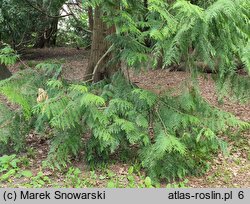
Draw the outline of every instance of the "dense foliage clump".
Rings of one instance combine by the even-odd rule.
[[[136,158],[152,178],[182,178],[187,175],[203,173],[209,166],[207,162],[219,151],[226,152],[227,146],[220,136],[234,129],[249,129],[249,123],[240,121],[234,116],[211,105],[201,97],[197,80],[200,73],[210,72],[217,83],[217,89],[221,103],[224,96],[231,96],[245,102],[250,100],[249,78],[250,62],[249,48],[250,2],[246,0],[235,0],[187,1],[183,0],[171,1],[159,0],[137,1],[130,0],[116,1],[91,0],[81,4],[82,8],[88,9],[90,22],[86,23],[86,14],[79,23],[72,10],[67,16],[73,16],[75,21],[68,24],[76,28],[68,36],[58,32],[58,19],[63,17],[60,13],[62,7],[67,1],[62,0],[52,1],[26,1],[5,0],[0,3],[0,29],[1,33],[0,40],[11,44],[12,48],[56,46],[57,33],[62,44],[73,36],[78,42],[79,38],[76,33],[83,35],[87,32],[87,38],[92,37],[89,66],[87,68],[86,80],[78,83],[69,83],[61,77],[62,66],[58,64],[41,63],[33,69],[26,69],[5,80],[0,82],[0,154],[23,151],[28,133],[34,131],[40,135],[47,135],[50,142],[50,147],[46,163],[48,167],[61,169],[84,151],[87,161],[92,164],[107,160],[112,157]],[[140,88],[131,83],[124,74],[130,68],[139,70],[146,67],[151,68],[169,68],[190,72],[192,79],[186,83],[181,93],[168,93],[161,95]],[[12,65],[19,57],[9,46],[0,51],[0,64]],[[24,25],[24,16],[30,8],[30,17]],[[77,29],[88,25],[91,30]],[[41,20],[35,25],[36,19]],[[14,13],[19,10],[17,17]],[[240,75],[241,70],[245,75]],[[81,41],[81,45],[87,42]]]
[[[115,76],[111,82],[104,81],[94,85],[80,84],[69,84],[56,78],[55,72],[46,75],[44,71],[52,68],[46,64],[40,64],[36,70],[24,70],[17,75],[1,83],[0,90],[12,103],[18,105],[18,109],[13,112],[7,109],[0,116],[6,118],[1,124],[5,124],[15,115],[16,120],[11,120],[12,124],[0,129],[5,140],[0,143],[18,149],[21,143],[21,137],[25,141],[28,131],[35,127],[37,132],[43,133],[49,126],[52,131],[50,150],[48,157],[47,165],[59,168],[68,164],[72,157],[77,157],[83,149],[86,153],[86,160],[92,163],[104,161],[114,154],[119,155],[122,151],[132,152],[141,162],[152,178],[182,178],[186,175],[202,173],[208,167],[206,162],[220,149],[226,152],[226,143],[218,136],[232,127],[248,128],[249,124],[239,121],[232,115],[211,106],[202,99],[198,91],[191,83],[182,94],[177,96],[167,95],[160,96],[148,91],[140,89],[128,83],[121,74]],[[37,90],[42,87],[46,90],[48,98],[37,103],[36,98]],[[38,77],[41,73],[45,76],[43,81]],[[128,152],[127,157],[131,156]]]

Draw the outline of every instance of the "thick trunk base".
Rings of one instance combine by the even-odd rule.
[[[112,58],[112,53],[108,53],[106,56],[105,53],[109,50],[110,44],[106,39],[107,36],[115,32],[115,28],[114,26],[110,27],[106,27],[108,26],[103,22],[102,15],[103,15],[99,6],[95,8],[94,17],[94,21],[92,39],[91,51],[89,59],[90,59],[85,74],[85,81],[93,80],[93,82],[97,82],[105,78],[110,78],[118,69],[118,68],[117,64],[113,64],[109,63],[111,58]]]
[[[0,64],[0,80],[1,80],[11,77],[12,75],[8,68],[4,65],[2,64]]]

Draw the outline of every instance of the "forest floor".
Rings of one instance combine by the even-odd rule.
[[[188,177],[185,181],[185,186],[198,188],[231,187],[250,187],[250,131],[242,133],[238,133],[222,136],[229,144],[229,155],[218,154],[211,163],[211,168],[206,174],[199,177]],[[88,52],[83,49],[78,50],[74,48],[53,48],[49,49],[42,49],[30,50],[24,57],[22,62],[19,62],[10,68],[12,72],[16,72],[28,66],[35,66],[38,62],[50,61],[62,63],[63,68],[62,77],[70,81],[81,81],[84,76],[84,71],[87,65],[88,59]],[[167,70],[150,70],[137,74],[130,72],[130,79],[140,87],[146,89],[153,91],[160,94],[169,89],[179,87],[189,78],[189,74],[184,72],[170,72]],[[128,177],[131,173],[130,166],[134,164],[127,164],[120,162],[111,162],[109,166],[99,171],[95,171],[87,170],[87,167],[81,162],[76,161],[73,165],[85,173],[82,173],[91,179],[89,181],[93,186],[101,187],[105,187],[112,177],[119,178],[119,182],[126,184],[130,182]],[[209,103],[233,114],[242,120],[250,122],[250,104],[240,104],[225,98],[222,104],[218,102],[215,85],[209,74],[199,78],[200,89],[203,96]],[[42,139],[34,134],[30,134],[28,142],[31,148],[30,154],[31,168],[34,174],[40,171],[42,166],[42,161],[46,158],[48,150],[48,141]],[[53,178],[58,184],[63,183],[66,178],[59,172],[55,178],[53,171],[48,170],[43,174]],[[138,183],[143,177],[144,173],[137,172],[134,178]],[[166,186],[166,182],[161,184],[162,187]]]

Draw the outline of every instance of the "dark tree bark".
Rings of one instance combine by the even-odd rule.
[[[56,45],[56,40],[58,28],[58,18],[54,18],[51,22],[50,27],[39,33],[38,39],[37,40],[34,46],[34,48],[42,48],[54,46]]]
[[[57,40],[58,25],[59,19],[57,18],[53,20],[51,24],[51,33],[50,42],[50,46],[56,46],[56,41],[57,43],[56,38]]]
[[[93,9],[90,5],[88,8],[88,18],[89,26],[89,30],[93,32],[94,22],[93,13]]]
[[[144,8],[147,9],[148,9],[148,0],[144,0]]]
[[[8,68],[4,65],[2,64],[0,64],[0,80],[1,80],[11,77],[12,75]]]
[[[161,51],[160,55],[157,60],[157,67],[155,68],[160,69],[162,69],[164,65],[164,61],[163,57],[164,53],[163,54],[163,49],[161,49]]]
[[[107,68],[107,63],[108,63],[111,57],[111,53],[107,53],[110,47],[111,46],[109,42],[107,42],[105,38],[110,34],[115,32],[115,26],[108,28],[107,25],[103,22],[102,18],[102,14],[103,15],[101,10],[100,7],[96,7],[94,13],[94,21],[92,39],[90,58],[85,74],[85,80],[89,80],[93,79],[94,83],[95,82],[99,81],[105,78],[109,78],[118,70],[118,66],[116,65],[109,65]]]
[[[0,80],[1,80],[11,77],[12,75],[8,68],[3,64],[0,63]],[[2,49],[3,44],[0,38],[0,49]]]

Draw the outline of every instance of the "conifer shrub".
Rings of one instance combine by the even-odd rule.
[[[250,128],[249,123],[240,121],[231,114],[212,106],[201,97],[196,82],[198,73],[203,70],[203,66],[199,66],[200,62],[214,73],[221,98],[229,93],[242,101],[249,101],[249,75],[242,77],[237,74],[239,62],[243,64],[245,71],[249,73],[249,1],[243,0],[234,1],[230,0],[209,1],[205,6],[195,5],[183,0],[179,0],[169,5],[163,0],[158,1],[150,1],[145,14],[147,21],[142,23],[143,14],[140,1],[122,1],[121,9],[112,10],[112,4],[105,4],[106,1],[97,1],[105,14],[105,21],[111,25],[117,25],[117,32],[107,37],[117,54],[114,59],[125,61],[126,66],[139,68],[149,62],[149,56],[154,56],[153,65],[157,65],[158,58],[162,58],[163,66],[177,65],[184,63],[186,70],[191,72],[194,79],[179,95],[158,95],[130,84],[121,74],[115,75],[111,81],[102,81],[96,84],[88,84],[84,83],[72,84],[60,79],[61,66],[52,64],[44,63],[37,65],[35,69],[26,69],[6,80],[0,82],[0,94],[5,96],[10,103],[14,104],[18,108],[12,109],[0,101],[0,143],[1,151],[20,151],[25,145],[25,139],[30,130],[34,130],[43,135],[48,127],[51,131],[50,148],[46,163],[48,167],[60,169],[67,166],[72,159],[78,157],[84,149],[88,163],[97,163],[101,161],[106,161],[113,155],[119,157],[122,150],[129,150],[138,159],[151,178],[171,179],[204,173],[209,167],[208,162],[219,151],[226,152],[227,146],[220,136],[234,128],[241,129]],[[12,58],[4,53],[0,58],[0,62],[12,63]],[[37,94],[39,89],[43,95],[42,100],[37,101]],[[145,46],[145,38],[151,39],[152,46]]]
[[[111,82],[105,81],[93,85],[83,84],[70,84],[57,79],[59,66],[55,65],[42,64],[33,70],[23,70],[9,79],[2,81],[0,85],[0,91],[11,103],[16,104],[18,108],[13,110],[1,103],[0,121],[1,145],[1,151],[18,151],[25,145],[25,138],[31,129],[35,129],[39,133],[44,133],[45,127],[49,127],[53,133],[50,143],[50,149],[46,163],[49,167],[58,168],[66,167],[71,160],[79,156],[80,152],[84,150],[87,162],[94,163],[107,160],[115,154],[119,157],[119,152],[126,149],[132,151],[137,158],[141,160],[141,164],[152,178],[163,178],[167,179],[182,178],[187,175],[204,173],[209,167],[207,163],[218,151],[227,152],[227,144],[218,136],[234,127],[241,129],[249,128],[249,124],[238,120],[234,116],[208,104],[200,95],[197,87],[190,85],[178,96],[167,94],[161,95],[133,86],[120,74],[114,76]],[[45,89],[48,96],[44,101],[36,102],[38,88]],[[153,129],[153,134],[148,133]]]
[[[61,66],[56,64],[40,64],[34,69],[26,69],[19,72],[7,79],[0,81],[0,150],[0,154],[6,154],[25,150],[25,140],[31,130],[35,128],[39,128],[39,117],[37,118],[32,112],[33,108],[37,102],[36,100],[39,88],[44,87],[48,79],[55,78],[60,74],[61,70]],[[7,65],[10,65],[14,63],[18,57],[11,48],[7,46],[2,52],[5,55],[0,55],[0,61]]]

